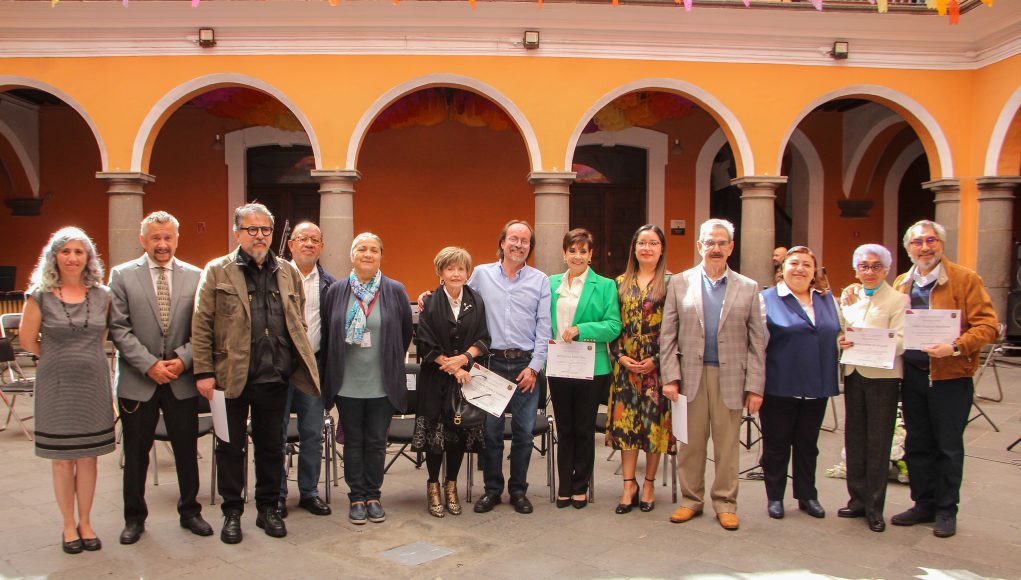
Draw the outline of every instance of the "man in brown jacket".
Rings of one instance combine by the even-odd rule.
[[[255,501],[258,512],[256,524],[272,537],[285,537],[286,529],[277,508],[283,464],[283,439],[280,424],[285,411],[289,381],[306,394],[319,397],[319,378],[314,353],[307,336],[304,309],[305,298],[299,272],[288,262],[273,255],[269,246],[273,232],[273,216],[263,204],[253,203],[239,207],[234,214],[234,234],[239,246],[236,250],[206,264],[197,290],[192,321],[192,344],[193,366],[199,393],[210,400],[217,388],[225,393],[229,443],[219,440],[215,454],[219,470],[218,488],[223,500],[221,508],[225,519],[220,538],[224,543],[235,544],[242,540],[240,520],[244,505],[241,494],[244,483],[246,438],[246,421],[250,411],[256,478]]]
[[[961,335],[951,343],[931,345],[920,350],[905,350],[902,401],[906,430],[905,455],[914,507],[891,518],[893,525],[909,526],[920,523],[934,522],[933,534],[944,539],[955,534],[964,456],[963,433],[967,423],[974,396],[973,376],[979,365],[979,354],[982,347],[996,339],[999,326],[991,301],[980,277],[972,270],[951,262],[944,257],[945,229],[938,223],[922,220],[909,227],[902,241],[914,266],[895,280],[894,288],[910,296],[910,309],[947,309],[960,310]]]

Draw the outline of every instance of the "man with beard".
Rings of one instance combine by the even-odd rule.
[[[309,396],[319,397],[319,377],[314,353],[307,335],[304,307],[305,300],[300,273],[289,263],[273,254],[269,246],[273,233],[274,217],[264,205],[252,202],[234,210],[234,235],[240,246],[228,255],[212,260],[205,266],[197,291],[192,324],[193,363],[199,393],[211,401],[214,389],[225,391],[229,443],[220,434],[215,456],[219,467],[218,486],[223,500],[221,507],[225,519],[221,534],[223,543],[234,544],[242,541],[240,518],[245,506],[241,494],[245,481],[246,421],[250,412],[256,480],[255,501],[258,512],[256,524],[272,537],[284,537],[287,531],[278,511],[283,460],[283,441],[281,427],[289,382]]]
[[[914,266],[894,281],[894,288],[910,296],[910,309],[960,309],[960,336],[951,343],[930,345],[920,350],[905,350],[902,402],[906,430],[905,457],[908,469],[913,507],[891,518],[892,524],[904,526],[934,522],[933,534],[943,539],[955,535],[964,457],[963,432],[967,424],[974,394],[973,376],[979,365],[980,349],[997,338],[999,324],[989,296],[980,277],[972,270],[951,262],[944,257],[945,229],[934,221],[922,220],[908,228],[902,240]]]

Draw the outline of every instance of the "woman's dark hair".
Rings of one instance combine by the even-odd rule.
[[[639,267],[636,256],[636,245],[639,237],[643,232],[651,231],[656,234],[661,244],[662,253],[656,266],[654,278],[650,286],[649,298],[653,300],[661,299],[666,293],[666,240],[664,232],[656,224],[647,224],[638,228],[634,234],[630,243],[627,265],[618,292],[621,299],[625,297],[627,290],[636,283]]]
[[[818,260],[809,247],[800,245],[791,247],[785,255],[783,263],[785,264],[788,258],[794,254],[803,254],[811,257],[815,268],[814,276],[809,285],[824,292],[830,290],[830,285],[824,267],[820,266]],[[783,266],[781,264],[780,275],[780,279],[782,279]]]
[[[567,251],[573,246],[577,244],[583,244],[590,250],[592,249],[594,241],[592,234],[587,230],[583,228],[576,228],[566,233],[563,239],[563,251]]]

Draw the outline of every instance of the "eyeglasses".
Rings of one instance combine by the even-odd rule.
[[[661,246],[661,242],[655,240],[651,241],[643,241],[645,240],[636,242],[635,246],[638,248],[655,248]]]
[[[240,228],[242,231],[246,231],[250,236],[254,237],[260,233],[264,236],[271,236],[274,230],[273,226],[249,226]]]
[[[312,245],[317,246],[323,243],[322,238],[316,237],[306,236],[302,235],[291,239],[299,245],[303,245],[307,243],[311,243]]]
[[[922,238],[916,238],[909,241],[909,245],[914,248],[920,248],[924,245],[929,246],[935,246],[938,242],[942,242],[939,238],[932,236]]]
[[[865,273],[871,271],[875,273],[881,272],[884,268],[883,263],[872,263],[874,264],[859,263],[856,268],[858,272]]]
[[[714,247],[722,248],[728,245],[731,241],[707,240],[701,240],[700,243],[703,247],[710,249]]]

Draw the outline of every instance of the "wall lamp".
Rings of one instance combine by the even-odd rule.
[[[525,30],[522,43],[525,49],[535,49],[539,48],[540,40],[540,36],[539,31],[533,30]]]
[[[215,32],[213,28],[200,28],[199,31],[198,43],[201,48],[210,48],[216,46]]]
[[[848,59],[849,55],[849,42],[845,41],[835,41],[829,54],[833,59],[838,60]]]

